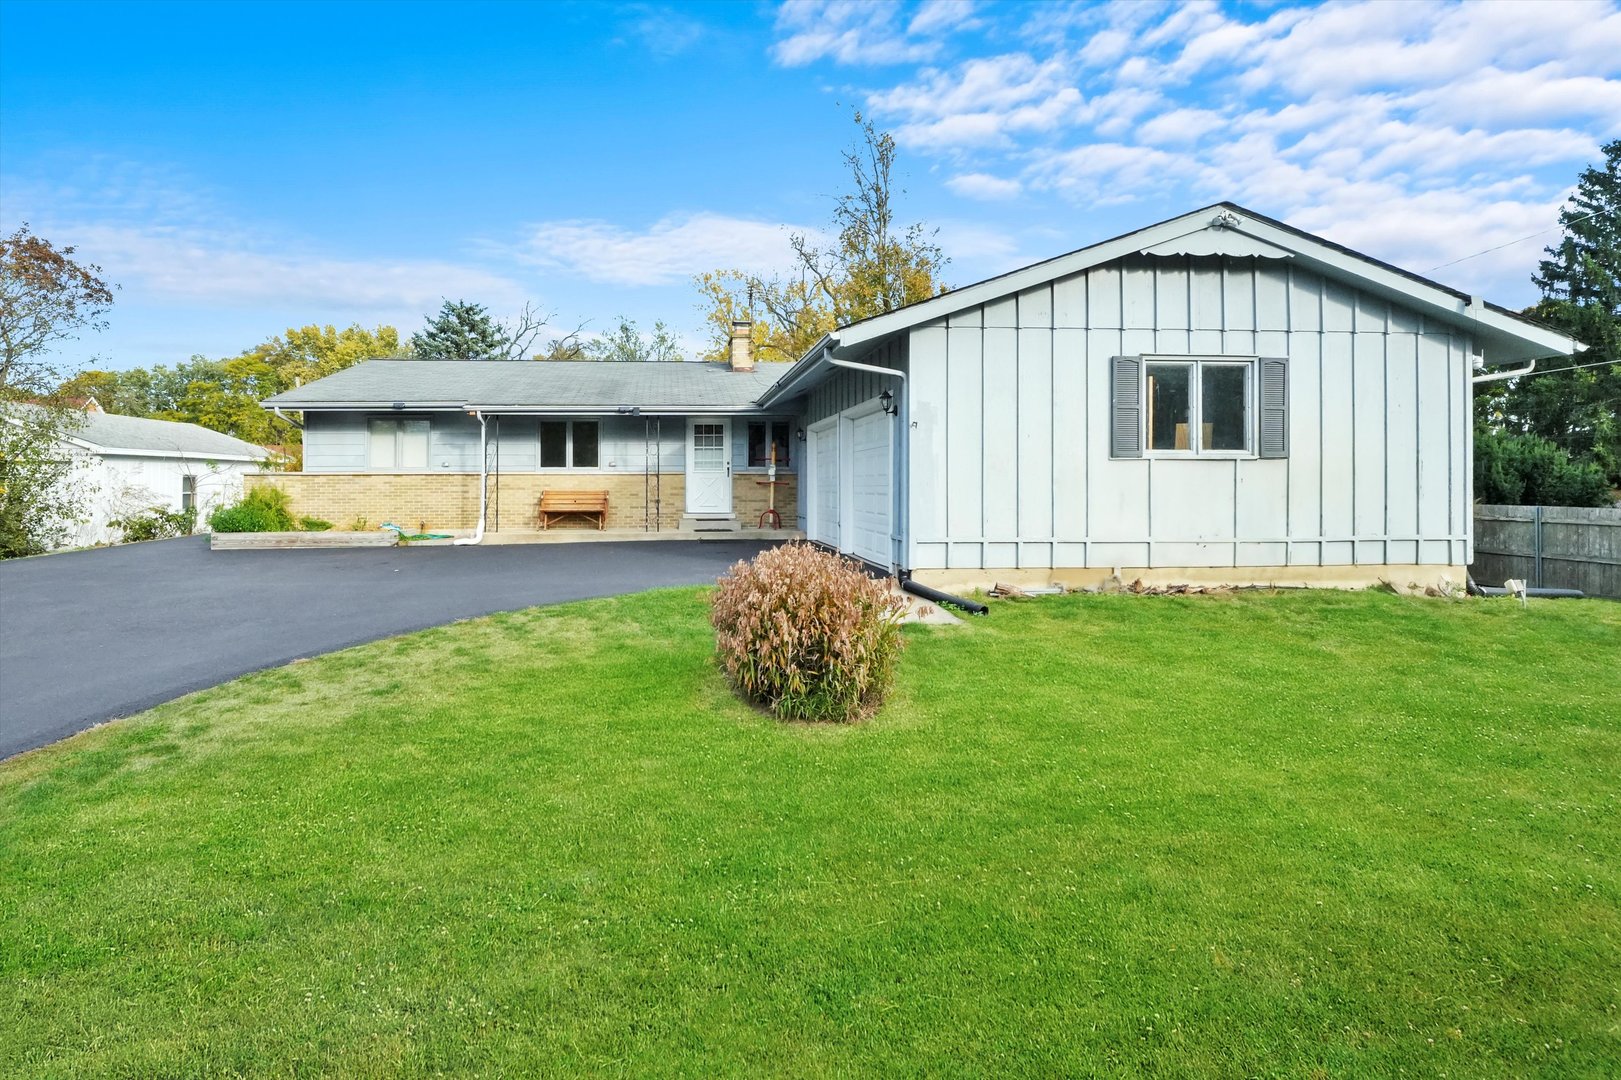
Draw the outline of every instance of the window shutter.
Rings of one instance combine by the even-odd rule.
[[[1111,390],[1111,456],[1115,458],[1138,458],[1142,456],[1142,387],[1140,358],[1135,356],[1117,356],[1112,359]]]
[[[1260,390],[1259,394],[1260,424],[1259,457],[1264,458],[1283,458],[1288,456],[1288,409],[1287,360],[1283,358],[1261,358],[1260,363]]]

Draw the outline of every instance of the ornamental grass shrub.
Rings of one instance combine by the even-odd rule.
[[[274,486],[263,486],[248,490],[238,503],[217,508],[209,516],[209,526],[212,531],[222,533],[294,531],[298,527],[288,507],[289,497],[285,490]]]
[[[743,696],[785,720],[849,722],[873,713],[890,687],[903,642],[899,624],[905,602],[845,560],[805,543],[791,543],[766,551],[750,562],[737,562],[719,582],[711,610],[720,661],[731,682]]]

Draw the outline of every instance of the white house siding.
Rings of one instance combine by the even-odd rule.
[[[917,569],[1297,566],[1418,563],[1460,566],[1470,561],[1469,339],[1451,329],[1430,324],[1411,311],[1276,260],[1134,256],[957,313],[910,331],[910,548],[906,562]],[[1110,358],[1145,353],[1289,357],[1289,455],[1282,459],[1110,459]]]
[[[429,471],[478,472],[479,420],[460,412],[417,413],[313,412],[306,413],[304,437],[304,471],[327,473],[368,472],[367,455],[367,420],[394,416],[429,417]],[[669,473],[684,471],[687,428],[685,416],[589,418],[599,422],[599,458],[601,471],[640,473],[648,469]],[[499,468],[502,473],[537,471],[539,419],[531,415],[490,415],[486,437],[499,449]],[[732,417],[733,470],[765,472],[763,467],[751,470],[747,463],[748,424],[769,418],[798,425],[799,421],[789,413],[767,417]],[[492,470],[498,465],[494,448],[489,462]],[[783,471],[795,471],[798,463],[790,462]]]
[[[239,500],[243,491],[243,475],[259,466],[249,462],[212,462],[172,458],[120,455],[97,455],[80,450],[81,468],[75,472],[70,482],[87,494],[87,518],[76,526],[69,540],[69,547],[118,542],[123,535],[110,521],[153,508],[181,510],[184,477],[195,477],[199,531],[207,531],[207,516],[216,507]]]

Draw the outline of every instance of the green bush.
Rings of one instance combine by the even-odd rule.
[[[298,527],[288,508],[289,499],[285,490],[272,486],[264,486],[249,490],[238,503],[214,509],[209,518],[209,526],[214,531],[220,533],[294,531]]]
[[[195,507],[177,510],[155,507],[108,522],[111,526],[119,529],[121,533],[120,542],[126,543],[190,535],[194,531],[197,516]]]
[[[841,559],[807,544],[793,543],[764,552],[750,562],[739,562],[719,581],[712,612],[720,662],[733,684],[745,697],[785,720],[853,721],[875,711],[890,685],[903,643],[899,622],[905,603],[880,583]]]
[[[300,519],[301,528],[306,531],[327,531],[333,529],[333,523],[322,519],[311,517],[304,517]]]
[[[1610,505],[1614,497],[1601,468],[1596,464],[1574,462],[1566,451],[1551,441],[1532,435],[1521,435],[1477,430],[1475,442],[1475,499],[1488,504],[1601,507]]]

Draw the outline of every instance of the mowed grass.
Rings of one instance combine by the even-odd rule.
[[[1594,602],[1449,602],[1341,592],[1180,598],[1070,597],[1003,605],[962,628],[911,630],[897,693],[873,721],[849,728],[785,727],[735,702],[716,673],[703,590],[681,590],[498,616],[375,644],[252,676],[0,766],[0,1071],[13,1076],[424,1075],[715,1075],[1606,1076],[1621,1064],[1621,606]]]

